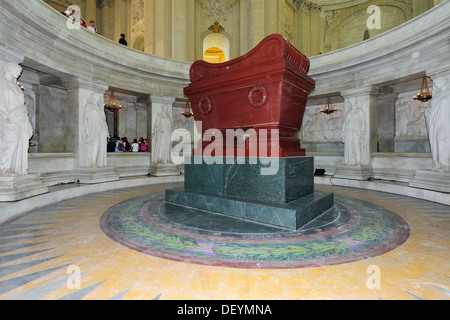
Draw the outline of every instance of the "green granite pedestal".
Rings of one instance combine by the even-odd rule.
[[[247,220],[271,225],[292,230],[296,230],[334,206],[334,193],[314,191],[314,172],[313,157],[267,158],[215,158],[216,162],[212,163],[213,158],[205,159],[201,157],[186,158],[185,171],[185,183],[184,188],[166,190],[165,199],[168,204],[183,206],[231,216]]]

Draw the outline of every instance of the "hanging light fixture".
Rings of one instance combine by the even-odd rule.
[[[115,100],[114,96],[114,92],[112,91],[111,90],[110,100],[109,104],[104,104],[104,107],[109,110],[111,111],[115,111],[119,109],[122,109],[122,105],[117,106]]]
[[[422,80],[421,90],[420,91],[417,95],[413,97],[414,100],[418,100],[424,102],[428,101],[428,100],[432,99],[432,95],[430,91],[429,92],[428,84],[426,79],[427,77],[425,76]]]
[[[191,106],[189,100],[187,103],[186,101],[186,106],[184,111],[182,112],[180,113],[187,118],[189,118],[195,114],[192,111]]]
[[[330,97],[327,97],[327,103],[325,109],[320,109],[321,112],[326,114],[330,114],[338,110],[336,106],[334,106],[334,109],[330,104]]]

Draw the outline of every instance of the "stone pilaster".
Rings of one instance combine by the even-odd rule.
[[[85,133],[84,117],[88,101],[95,95],[103,97],[108,87],[105,83],[93,83],[93,80],[75,77],[74,78],[64,79],[63,84],[67,90],[67,146],[66,148],[68,152],[72,152],[76,154],[74,174],[75,179],[82,183],[94,183],[118,180],[119,178],[113,167],[108,167],[106,163],[98,164],[92,164],[92,161],[89,161],[89,149],[87,143],[83,137]],[[106,157],[107,152],[106,148],[100,148],[98,152],[100,156]]]
[[[139,139],[140,137],[147,138],[147,108],[146,104],[142,103],[137,103],[135,104],[136,112],[136,138]]]
[[[250,44],[251,48],[253,48],[260,43],[263,39],[265,35],[265,5],[264,0],[250,0],[250,7],[249,11],[250,17],[250,27],[248,31],[250,32]]]
[[[376,119],[378,88],[374,86],[369,86],[345,91],[341,93],[345,100],[345,113],[344,126],[342,134],[345,146],[344,151],[344,164],[337,167],[334,177],[339,178],[343,178],[361,180],[365,180],[373,176],[371,164],[372,160],[372,153],[377,151],[376,146],[377,123]],[[353,130],[353,135],[349,133]]]
[[[187,23],[187,0],[172,0],[172,59],[179,61],[187,61],[188,35],[188,31],[189,27]]]

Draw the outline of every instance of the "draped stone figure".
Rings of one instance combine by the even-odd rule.
[[[33,129],[28,117],[28,113],[23,92],[17,85],[17,79],[20,75],[23,69],[17,64],[6,61],[0,79],[0,176],[13,175],[23,175],[27,174],[28,164],[28,156],[29,140],[33,134]]]
[[[172,117],[169,111],[169,106],[163,104],[162,108],[162,112],[158,113],[156,118],[155,125],[154,134],[153,132],[155,150],[152,155],[152,162],[159,164],[167,164],[172,163],[171,156],[171,146],[172,148],[171,135],[173,130]]]
[[[444,77],[440,77],[433,82],[433,97],[426,111],[426,117],[428,133],[432,156],[432,170],[437,171],[450,171],[450,89],[448,83],[448,79]]]
[[[85,163],[86,167],[105,167],[107,164],[107,139],[109,134],[103,103],[103,95],[99,94],[93,93],[85,104],[83,118],[84,128],[83,139],[85,143]]]
[[[342,141],[345,145],[344,152],[344,163],[347,165],[358,165],[363,164],[363,157],[365,149],[364,138],[366,130],[366,125],[361,107],[358,106],[356,97],[350,97],[346,104],[346,110],[345,119],[342,131]]]

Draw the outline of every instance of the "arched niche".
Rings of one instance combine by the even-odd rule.
[[[144,37],[143,35],[139,35],[134,41],[132,45],[132,49],[133,48],[137,50],[145,52],[143,51],[145,50],[144,43]]]
[[[405,3],[396,1],[380,0],[375,1],[371,1],[370,5],[375,5],[380,7],[381,29],[377,29],[367,30],[367,21],[371,14],[366,12],[369,6],[366,2],[347,10],[331,23],[327,29],[325,35],[325,51],[332,51],[346,47],[362,41],[367,35],[371,38],[400,25],[413,18],[413,13],[411,8]]]
[[[219,58],[219,56],[223,55],[226,61],[230,60],[230,40],[225,34],[221,33],[209,33],[204,36],[203,41],[203,48],[202,52],[205,59],[205,53],[210,54],[215,52]],[[224,62],[223,60],[219,62]]]

